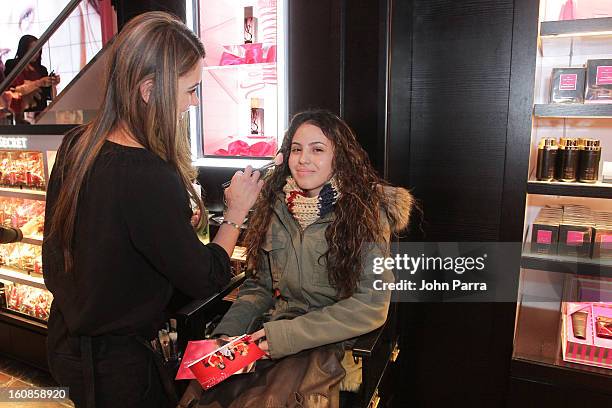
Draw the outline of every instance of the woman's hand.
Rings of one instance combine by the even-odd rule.
[[[49,77],[51,80],[51,85],[55,86],[61,82],[61,78],[60,75],[56,74],[53,75]]]
[[[220,335],[215,339],[217,344],[217,347],[221,347],[225,345],[238,337],[236,336],[230,336],[232,337],[225,335]]]
[[[270,358],[269,351],[268,343],[265,339],[266,336],[265,329],[261,329],[251,334],[251,341],[257,343],[258,339],[259,340],[258,344],[257,344],[260,349],[266,353],[266,355],[264,358]]]
[[[53,81],[52,77],[46,76],[41,78],[36,81],[38,87],[50,87],[52,84],[53,86]]]
[[[200,211],[199,209],[195,209],[193,212],[193,214],[190,221],[191,224],[194,228],[198,226],[200,221]]]
[[[213,243],[220,245],[231,258],[240,232],[240,228],[234,228],[243,224],[248,212],[255,202],[260,192],[263,185],[263,180],[260,180],[260,173],[257,171],[253,172],[252,167],[248,165],[244,171],[237,171],[234,175],[229,186],[224,192],[227,205],[227,209],[224,214],[224,220],[230,222],[221,225],[218,232],[215,236]]]
[[[0,109],[7,109],[10,105],[11,101],[14,97],[14,93],[10,91],[6,91],[1,94],[0,95]]]
[[[255,203],[263,185],[263,180],[260,180],[260,175],[259,171],[253,171],[252,166],[247,166],[244,171],[237,171],[232,178],[230,186],[225,191],[225,197],[227,204],[226,219],[237,224],[242,224],[248,212]]]

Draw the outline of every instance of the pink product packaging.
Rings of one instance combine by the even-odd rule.
[[[607,337],[610,325],[606,326],[607,322],[612,321],[612,303],[600,302],[564,302],[563,307],[561,336],[562,340],[562,352],[564,361],[612,369],[612,338]]]
[[[596,59],[587,61],[587,74],[585,96],[585,103],[612,103],[612,59]]]

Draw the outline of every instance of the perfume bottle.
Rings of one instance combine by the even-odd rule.
[[[555,176],[557,180],[565,182],[575,182],[577,178],[577,171],[579,154],[578,139],[574,138],[561,138],[558,148],[557,157],[557,162]]]
[[[251,131],[251,137],[264,137],[264,102],[262,98],[251,98],[251,107],[250,111],[251,121],[250,125]]]
[[[600,140],[590,139],[583,139],[579,147],[579,158],[578,179],[580,182],[591,183],[597,182],[599,174],[599,166],[601,155],[601,151]]]
[[[556,138],[549,138],[542,138],[538,146],[537,159],[536,179],[540,181],[550,181],[554,180],[555,167],[558,147],[557,145]]]
[[[257,42],[257,18],[253,16],[253,7],[249,6],[244,8],[244,43],[249,44]]]

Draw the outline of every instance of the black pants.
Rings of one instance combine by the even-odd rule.
[[[48,347],[48,358],[52,376],[62,386],[69,387],[69,396],[78,408],[86,408],[127,407],[131,408],[146,407],[165,407],[169,405],[152,352],[149,350],[134,337],[120,336],[110,336],[87,338],[86,339],[66,336],[54,337],[53,328],[50,328]]]

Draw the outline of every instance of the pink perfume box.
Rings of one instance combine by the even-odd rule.
[[[595,327],[595,323],[597,316],[601,316],[612,317],[612,303],[607,303],[599,302],[595,303],[585,302],[564,302],[563,305],[561,337],[562,337],[562,353],[564,361],[612,369],[612,340],[596,336]],[[586,325],[586,339],[575,338],[571,315],[579,311],[587,312],[588,314]]]

